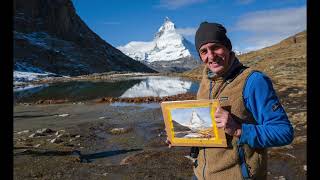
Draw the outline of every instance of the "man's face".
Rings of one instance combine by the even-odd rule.
[[[230,64],[230,52],[224,45],[216,43],[209,43],[202,45],[199,50],[199,52],[201,59],[208,67],[211,71],[219,75],[222,75],[228,67]]]

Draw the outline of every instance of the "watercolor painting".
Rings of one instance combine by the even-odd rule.
[[[170,101],[162,102],[161,105],[162,110],[168,138],[173,146],[188,146],[221,147],[226,147],[226,143],[225,134],[223,130],[216,127],[216,124],[214,118],[214,114],[219,104],[218,100],[186,100],[184,101]]]
[[[201,107],[197,108],[182,108],[172,109],[171,112],[172,121],[173,123],[173,127],[175,132],[174,136],[177,138],[209,138],[214,137],[213,127],[212,122],[212,120],[210,116],[210,111],[209,107]]]

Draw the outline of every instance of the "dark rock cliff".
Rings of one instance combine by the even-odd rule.
[[[14,66],[15,70],[40,71],[47,71],[62,75],[78,75],[105,72],[114,71],[149,72],[155,72],[143,64],[134,60],[127,56],[117,49],[103,40],[86,25],[76,13],[74,6],[70,0],[14,0]]]

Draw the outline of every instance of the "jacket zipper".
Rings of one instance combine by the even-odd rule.
[[[203,155],[204,159],[203,174],[203,179],[205,180],[205,175],[206,161],[205,148],[203,148]],[[213,99],[212,94],[213,85],[212,84],[212,80],[210,80],[209,95],[209,99]]]
[[[227,85],[229,84],[228,80],[227,82],[222,82],[222,83],[218,88],[218,90],[216,94],[215,93],[215,97],[218,97],[222,91],[226,86]],[[203,179],[205,180],[205,176],[206,162],[205,148],[203,148],[204,163],[203,170]],[[210,86],[209,95],[209,99],[213,99],[212,95],[213,91],[212,93],[213,86],[212,85],[212,80],[210,80]],[[213,83],[216,84],[216,82]]]
[[[203,148],[203,155],[204,159],[203,174],[203,179],[205,180],[205,176],[206,162],[205,148]],[[212,84],[212,80],[210,80],[209,95],[209,99],[213,99],[212,94],[213,85]],[[217,83],[215,82],[214,82],[215,84]]]

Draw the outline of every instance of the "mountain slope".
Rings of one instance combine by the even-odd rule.
[[[31,0],[27,1],[19,0],[15,0],[14,5],[14,58],[15,70],[25,71],[31,68],[35,68],[39,71],[46,71],[62,75],[78,75],[114,71],[155,72],[153,70],[123,54],[123,53],[106,42],[93,32],[88,27],[80,18],[76,13],[74,6],[70,0],[57,0],[53,1],[47,0]]]
[[[176,30],[174,23],[168,18],[166,18],[163,24],[155,35],[153,40],[149,42],[140,42],[136,41],[130,42],[126,45],[117,47],[119,49],[124,53],[129,56],[150,66],[161,71],[182,71],[189,70],[195,67],[200,63],[197,53],[193,44],[187,40],[180,34]]]
[[[306,31],[303,31],[285,39],[278,43],[272,46],[264,48],[260,50],[247,53],[238,57],[244,64],[262,71],[269,75],[275,83],[284,85],[293,86],[306,87],[306,60],[307,62],[306,53],[306,38],[307,36]]]

